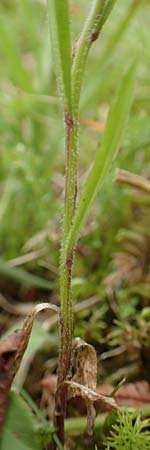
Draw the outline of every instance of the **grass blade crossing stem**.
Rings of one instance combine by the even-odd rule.
[[[120,143],[124,127],[128,117],[133,96],[133,91],[135,76],[135,62],[123,77],[117,98],[111,109],[107,122],[103,138],[102,143],[97,153],[95,161],[85,184],[83,193],[81,197],[77,211],[68,242],[66,251],[67,255],[72,251],[82,226],[85,221],[93,200],[98,190],[101,186],[111,166],[114,157]]]

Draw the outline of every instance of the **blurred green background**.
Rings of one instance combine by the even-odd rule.
[[[78,244],[74,271],[73,288],[73,299],[77,302],[97,295],[101,306],[92,310],[86,309],[80,313],[80,320],[75,325],[75,333],[87,339],[91,339],[98,345],[102,345],[114,320],[127,320],[132,322],[136,314],[145,314],[150,295],[149,278],[150,235],[149,228],[149,195],[140,194],[126,187],[116,185],[113,181],[116,166],[150,178],[150,128],[149,124],[150,100],[150,6],[148,1],[126,0],[118,0],[115,7],[98,40],[92,47],[87,64],[80,107],[81,126],[80,135],[78,191],[79,196],[86,176],[94,157],[108,113],[109,107],[116,93],[120,78],[133,59],[137,58],[137,70],[135,94],[129,122],[118,155],[106,180],[101,194],[97,197]],[[50,290],[58,303],[58,275],[59,247],[63,207],[65,163],[64,140],[64,131],[61,111],[57,94],[52,51],[50,43],[46,5],[45,0],[1,0],[0,7],[0,203],[0,256],[1,288],[3,293],[9,292],[16,299],[23,297],[20,286],[33,286],[41,288],[40,295],[45,296],[44,291]],[[72,41],[78,36],[90,4],[87,0],[70,1]],[[119,328],[122,338],[122,345],[126,345],[123,340],[127,332]],[[139,315],[137,321],[137,331],[143,319]],[[32,297],[37,300],[39,293]],[[116,346],[116,342],[112,341],[111,345]],[[131,340],[133,331],[131,326]],[[112,278],[107,277],[113,273]],[[30,275],[37,277],[31,279]]]

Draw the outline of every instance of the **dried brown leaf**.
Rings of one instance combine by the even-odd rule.
[[[21,343],[25,338],[26,333],[25,330],[20,330],[15,333],[0,343],[0,430],[1,432],[6,411],[8,395],[9,390],[15,373],[14,361],[16,353],[21,344]]]
[[[72,381],[82,384],[92,389],[96,389],[97,381],[97,358],[95,350],[93,346],[88,344],[83,340],[79,338],[76,338],[74,342],[74,357],[75,373],[72,379]]]
[[[145,192],[150,193],[150,184],[149,180],[138,175],[125,170],[119,169],[117,167],[116,171],[115,182],[129,185],[130,186],[139,190],[141,190]]]
[[[145,404],[150,404],[150,386],[148,382],[144,380],[133,383],[127,383],[120,387],[118,391],[115,393],[114,397],[118,405],[124,406],[139,407]],[[57,378],[56,374],[46,378],[39,384],[47,391],[48,395],[55,393],[57,384]],[[105,384],[97,386],[96,392],[106,397],[111,395],[113,390],[113,386],[108,384]],[[85,401],[81,397],[79,402],[77,396],[75,401],[74,399],[73,403],[78,411],[82,414],[85,414]],[[101,399],[95,400],[95,408],[98,409],[101,403]],[[54,376],[54,383],[53,381]],[[52,376],[52,380],[51,379]]]
[[[72,379],[72,382],[80,383],[82,385],[92,389],[96,389],[97,381],[97,358],[96,353],[94,347],[88,344],[83,340],[77,337],[74,342],[74,351],[75,369],[75,373]],[[95,409],[93,405],[93,401],[89,398],[85,398],[87,410],[87,431],[89,435],[92,435],[93,433],[95,418],[96,412],[95,414]],[[68,397],[74,397],[74,390],[71,384],[68,393]]]
[[[47,303],[43,303],[38,305],[29,313],[22,329],[15,332],[7,338],[0,342],[0,431],[2,428],[6,412],[8,396],[9,391],[13,380],[19,368],[25,351],[27,347],[30,336],[35,318],[37,313],[46,308],[52,309],[58,312],[58,308],[54,305]]]
[[[103,122],[101,122],[94,120],[84,117],[80,118],[80,123],[87,126],[92,129],[100,132],[101,133],[103,132],[105,127],[105,123]]]
[[[144,380],[133,383],[128,383],[121,386],[115,395],[116,400],[119,405],[135,407],[139,407],[144,405],[145,404],[150,404],[150,386],[148,382]],[[97,387],[97,391],[102,393],[104,395],[110,395],[112,391],[113,387],[110,385],[105,384]]]
[[[87,411],[87,431],[89,435],[92,435],[94,426],[95,418],[95,408],[93,404],[96,400],[100,400],[104,403],[108,404],[112,407],[117,408],[117,406],[114,399],[106,397],[96,392],[97,380],[97,358],[96,353],[94,347],[88,344],[80,338],[76,338],[74,345],[74,357],[75,373],[71,381],[67,381],[68,386],[69,384],[68,395],[69,399],[79,396],[85,400]]]
[[[71,381],[66,381],[65,383],[69,384],[71,386],[72,390],[72,397],[79,396],[83,397],[86,401],[86,399],[91,401],[94,402],[98,400],[102,401],[101,402],[106,404],[113,408],[118,409],[118,405],[116,403],[114,398],[108,397],[101,394],[78,383]]]
[[[141,406],[144,404],[150,404],[150,387],[149,383],[143,380],[138,382],[126,384],[127,385],[122,386],[116,396],[118,403],[130,406]]]

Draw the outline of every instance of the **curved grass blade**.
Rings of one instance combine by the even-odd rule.
[[[66,251],[67,255],[72,250],[76,241],[82,225],[84,223],[90,208],[92,202],[99,188],[101,187],[110,168],[114,157],[120,143],[124,127],[126,123],[129,113],[132,101],[135,76],[135,62],[129,69],[122,79],[117,98],[112,107],[108,118],[101,145],[97,153],[95,161],[85,184],[83,193],[81,197],[74,222],[70,234]]]
[[[71,51],[71,41],[70,32],[69,13],[69,9],[68,0],[62,0],[64,1],[56,0],[48,0],[48,8],[50,27],[51,38],[56,70],[57,79],[59,91],[61,96],[63,96],[64,107],[67,112],[71,114]]]

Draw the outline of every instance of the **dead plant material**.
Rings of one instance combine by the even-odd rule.
[[[30,313],[25,321],[24,325],[22,329],[15,332],[7,338],[0,342],[0,432],[2,429],[3,425],[7,408],[7,404],[9,391],[13,380],[19,368],[25,351],[27,347],[30,336],[35,318],[37,313],[46,308],[53,309],[58,312],[58,308],[54,305],[51,305],[47,303],[43,303],[36,306]]]
[[[94,120],[89,118],[83,117],[81,118],[80,119],[80,123],[89,127],[94,130],[99,131],[97,132],[103,133],[105,127],[105,123]]]
[[[46,254],[46,250],[44,249],[42,249],[38,251],[33,251],[12,259],[8,261],[8,266],[11,267],[18,267],[18,266],[26,264],[32,261],[36,260],[40,258]]]
[[[0,343],[0,432],[2,429],[4,420],[6,412],[8,396],[9,390],[14,377],[16,372],[17,372],[18,367],[17,363],[15,366],[16,360],[15,362],[16,355],[18,351],[18,348],[20,348],[21,343],[24,342],[26,335],[26,331],[24,330],[19,330]]]
[[[96,389],[97,381],[97,356],[94,347],[90,345],[80,338],[76,338],[74,342],[74,346],[73,350],[74,354],[74,365],[75,373],[72,379],[74,382],[82,384],[93,390]]]
[[[80,384],[83,388],[81,396],[86,399],[87,415],[87,431],[89,435],[93,434],[94,423],[96,414],[95,413],[95,409],[93,405],[93,399],[91,399],[86,395],[84,390],[87,387],[91,389],[96,389],[97,381],[97,358],[95,350],[92,346],[88,344],[83,340],[79,338],[76,338],[74,344],[74,349],[75,369],[75,373],[72,379],[68,395],[72,397],[76,397],[78,391],[78,387],[73,386],[73,384]]]
[[[129,286],[137,286],[138,283],[149,282],[149,269],[150,247],[150,243],[149,222],[147,226],[145,219],[145,230],[143,230],[142,225],[140,230],[140,222],[139,225],[139,231],[136,230],[136,225],[138,224],[133,223],[132,228],[127,230],[120,230],[117,237],[121,251],[117,252],[113,255],[113,261],[114,271],[103,280],[104,284],[108,287],[119,287],[123,281]]]
[[[145,405],[150,404],[150,385],[146,380],[142,380],[134,383],[127,383],[121,386],[118,390],[114,395],[114,398],[118,406],[123,406],[139,408]],[[113,385],[108,384],[97,385],[96,392],[94,390],[94,399],[90,391],[90,394],[94,400],[94,405],[96,410],[99,408],[105,396],[105,400],[110,400],[110,404],[105,402],[107,410],[107,405],[112,407],[111,401],[114,400],[110,396],[113,390]],[[57,375],[52,375],[45,378],[40,383],[43,389],[47,392],[47,396],[54,394],[56,389],[57,383]],[[85,404],[84,397],[81,393],[80,383],[79,385],[78,392],[82,397],[79,402],[77,396],[75,402],[73,399],[73,403],[77,411],[81,414],[85,414]],[[101,398],[96,398],[97,394],[103,397]],[[77,387],[75,382],[75,389],[77,394]]]
[[[113,180],[117,183],[126,184],[132,187],[145,192],[150,193],[150,182],[143,177],[140,176],[125,170],[119,169],[117,169],[116,172],[115,180]]]
[[[140,407],[147,404],[150,404],[150,384],[146,381],[144,380],[133,383],[129,383],[122,385],[114,396],[118,404],[123,406]],[[100,392],[104,395],[110,395],[112,391],[112,386],[105,384],[97,387],[97,392]],[[100,402],[97,402],[97,407],[99,403]]]
[[[68,394],[68,399],[70,399],[79,396],[83,398],[86,402],[87,414],[87,431],[90,436],[93,434],[94,425],[96,413],[95,412],[95,408],[93,404],[98,399],[112,407],[118,408],[114,399],[112,398],[108,398],[96,392],[97,382],[97,358],[96,353],[94,347],[88,344],[80,338],[75,338],[74,349],[75,373],[71,381],[65,382],[69,385]]]
[[[25,316],[30,313],[34,306],[34,304],[30,302],[31,303],[18,303],[18,302],[14,304],[9,301],[0,293],[0,307],[2,308],[9,313],[18,316]]]

